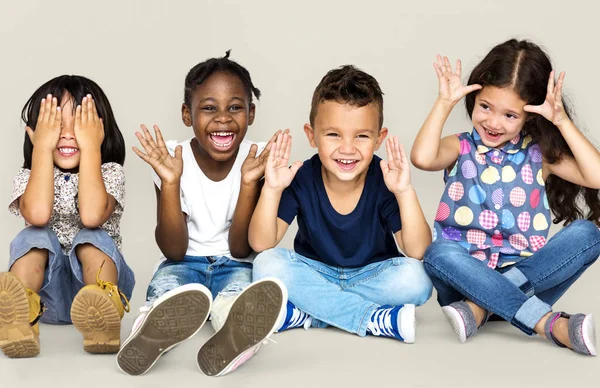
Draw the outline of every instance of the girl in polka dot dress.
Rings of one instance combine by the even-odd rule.
[[[24,163],[14,179],[9,211],[25,220],[25,227],[10,243],[9,272],[0,272],[0,348],[7,357],[33,357],[40,352],[38,321],[53,324],[73,324],[83,334],[83,348],[90,353],[116,353],[119,349],[121,320],[125,311],[129,311],[128,300],[131,296],[135,281],[133,273],[121,254],[120,220],[124,209],[125,185],[124,174],[125,144],[106,95],[96,83],[84,77],[65,75],[50,80],[37,89],[22,109],[22,118],[25,124],[24,145]]]
[[[425,254],[424,265],[438,292],[438,301],[461,342],[475,334],[493,313],[530,335],[536,333],[560,346],[588,355],[596,355],[595,326],[593,315],[553,312],[551,307],[600,255],[600,232],[597,226],[600,216],[599,187],[600,153],[574,125],[562,97],[563,71],[556,80],[549,58],[537,45],[527,41],[510,40],[497,46],[474,68],[466,86],[461,83],[461,64],[458,60],[454,71],[447,57],[438,56],[434,65],[439,81],[439,95],[413,146],[411,158],[416,167],[429,171],[445,170],[446,187],[435,218],[434,241]],[[455,105],[465,96],[467,110],[473,125],[473,131],[440,138],[445,121]],[[564,222],[568,225],[548,240],[552,209],[555,223]]]

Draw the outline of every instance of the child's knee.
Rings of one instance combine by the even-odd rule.
[[[287,266],[286,263],[285,256],[289,254],[287,249],[278,248],[274,248],[261,252],[253,262],[253,280],[259,280],[266,277],[276,277],[281,279],[285,274]]]
[[[406,259],[402,267],[402,279],[398,279],[396,284],[400,285],[400,290],[397,291],[404,295],[405,303],[420,305],[424,304],[431,296],[433,288],[432,282],[427,274],[421,261],[414,259]]]

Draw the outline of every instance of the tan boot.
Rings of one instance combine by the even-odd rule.
[[[117,286],[112,283],[100,280],[99,276],[102,269],[102,265],[97,274],[97,284],[83,287],[74,298],[70,313],[73,324],[82,334],[84,339],[84,350],[93,354],[118,353],[120,346],[120,338],[121,320],[125,312],[129,312],[129,303],[126,297],[119,291]]]
[[[9,272],[0,273],[0,348],[6,356],[13,358],[18,358],[33,357],[39,354],[40,350],[39,331],[38,321],[44,310],[43,305],[38,294],[25,287],[17,277]]]

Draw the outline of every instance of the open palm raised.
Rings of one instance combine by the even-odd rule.
[[[299,168],[302,166],[302,162],[297,161],[292,166],[288,166],[291,150],[291,144],[292,136],[287,133],[279,133],[275,142],[271,144],[271,147],[265,170],[265,187],[275,190],[283,190],[290,185]]]
[[[411,181],[410,166],[403,145],[399,144],[397,137],[394,136],[387,139],[386,144],[387,161],[383,160],[380,163],[386,186],[391,192],[397,195],[403,193],[412,188]]]
[[[462,99],[466,95],[483,87],[479,84],[475,84],[467,86],[463,85],[461,80],[462,70],[461,60],[456,60],[456,72],[453,71],[448,57],[444,56],[443,59],[438,53],[437,58],[437,62],[434,62],[434,66],[439,82],[439,98],[449,102],[454,105]]]
[[[136,131],[136,136],[144,149],[145,153],[134,146],[133,151],[143,160],[151,166],[164,184],[172,184],[178,182],[181,176],[183,171],[182,148],[180,144],[176,147],[174,157],[169,153],[160,130],[158,126],[154,125],[156,142],[145,125],[140,125],[144,135]]]

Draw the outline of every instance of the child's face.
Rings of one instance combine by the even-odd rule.
[[[472,114],[472,123],[485,145],[492,148],[500,148],[513,138],[519,134],[525,122],[527,113],[522,108],[527,104],[512,89],[489,86],[485,86],[478,94],[475,99],[475,103]]]
[[[321,161],[326,170],[341,181],[351,181],[357,178],[367,170],[372,159],[375,150],[377,150],[387,135],[387,128],[379,128],[379,111],[377,106],[372,104],[360,107],[343,104],[333,101],[325,101],[319,105],[317,114],[314,120],[314,128],[307,124],[303,127],[312,147],[316,147]]]
[[[80,154],[77,142],[75,136],[74,127],[75,121],[72,97],[67,92],[61,99],[61,113],[62,117],[60,137],[56,147],[53,153],[53,161],[56,166],[63,170],[72,170],[78,168],[80,161]]]
[[[191,99],[191,106],[183,105],[182,110],[182,118],[186,126],[192,126],[199,144],[213,160],[223,162],[235,157],[237,150],[247,131],[247,127],[253,123],[255,108],[254,104],[249,103],[247,93],[241,80],[236,76],[229,73],[218,72],[213,74],[197,87]]]

